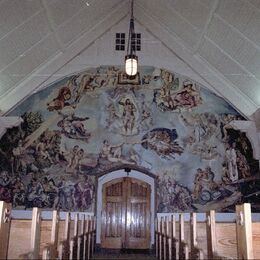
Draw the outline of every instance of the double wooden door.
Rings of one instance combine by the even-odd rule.
[[[151,194],[150,185],[134,178],[125,177],[123,178],[115,179],[103,185],[103,191],[102,189],[103,197],[102,217],[101,238],[101,246],[104,248],[113,248],[118,249],[122,248],[143,249],[148,249],[150,246],[150,224],[151,220],[150,203],[150,198]]]

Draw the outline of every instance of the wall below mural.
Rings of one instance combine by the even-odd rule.
[[[244,202],[251,202],[253,211],[259,211],[260,204],[257,199],[259,184],[257,177],[259,170],[258,162],[254,160],[251,144],[245,134],[232,128],[230,122],[234,120],[246,120],[223,99],[189,79],[166,70],[150,67],[141,67],[135,79],[128,79],[120,67],[106,66],[88,70],[68,77],[31,96],[8,115],[22,116],[24,122],[19,127],[8,130],[0,141],[0,199],[10,202],[17,208],[27,208],[36,207],[89,211],[94,210],[95,198],[95,177],[116,168],[135,167],[157,175],[158,187],[157,192],[158,212],[189,211],[205,211],[211,209],[222,211],[233,211],[235,203]]]

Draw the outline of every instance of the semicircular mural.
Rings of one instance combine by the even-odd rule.
[[[133,166],[150,172],[158,176],[157,207],[158,212],[195,211],[205,211],[211,209],[222,211],[232,211],[236,202],[249,201],[253,203],[253,209],[257,210],[257,201],[251,195],[259,189],[254,177],[258,170],[258,162],[253,159],[251,144],[244,133],[232,129],[230,122],[234,120],[246,120],[223,99],[189,79],[169,71],[152,67],[140,67],[136,77],[128,79],[120,67],[110,66],[103,66],[78,73],[62,79],[43,90],[29,97],[8,115],[22,116],[24,122],[19,127],[8,130],[0,141],[0,199],[11,202],[17,208],[30,208],[35,206],[47,208],[56,208],[64,210],[93,210],[95,201],[95,175],[110,171],[114,167],[121,167]]]

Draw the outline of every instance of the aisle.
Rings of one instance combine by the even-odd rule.
[[[126,260],[135,259],[145,259],[154,260],[156,259],[155,255],[147,253],[142,253],[131,251],[124,252],[120,251],[116,252],[105,252],[95,253],[93,257],[93,259],[97,259],[101,260],[102,259],[106,260],[113,259],[128,259]]]

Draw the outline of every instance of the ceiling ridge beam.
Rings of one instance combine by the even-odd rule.
[[[158,20],[158,17],[153,14],[149,13],[149,18],[151,18],[153,22],[155,22],[160,25],[160,26],[165,28],[168,32],[169,33],[173,35],[177,39],[180,44],[184,45],[188,52],[192,54],[191,50],[186,44],[184,40],[183,40],[173,31],[163,22],[160,20]],[[136,1],[135,6],[139,6],[137,7],[140,8],[144,11],[146,16],[148,16],[148,15],[145,8],[138,2],[137,3]],[[155,38],[161,42],[162,42],[160,38],[156,37],[152,32],[150,29],[149,31]],[[141,25],[148,29],[148,27],[142,24],[144,23],[140,22]],[[138,22],[138,18],[136,16],[137,20]],[[138,12],[138,10],[136,9],[137,11],[135,12]]]
[[[53,57],[43,65],[35,71],[35,73],[16,86],[16,88],[11,91],[6,95],[0,98],[0,109],[3,111],[4,115],[11,111],[27,98],[31,95],[44,88],[44,84],[48,81],[58,72],[76,57],[88,48],[93,42],[99,38],[126,17],[128,13],[128,6],[126,6],[126,0],[124,0],[113,9],[111,13],[105,17],[89,30],[85,32],[72,44],[67,47],[64,53],[59,53],[54,57]]]
[[[57,34],[55,28],[55,24],[50,12],[50,10],[46,0],[41,0],[42,5],[46,13],[47,18],[49,26],[50,26],[51,31],[52,31],[57,42],[60,47],[61,52],[64,52],[66,47]]]
[[[139,23],[147,29],[152,35],[163,43],[170,51],[187,65],[191,70],[197,74],[214,89],[216,93],[225,99],[235,107],[239,111],[246,117],[250,118],[257,109],[257,105],[244,93],[240,89],[235,87],[233,83],[228,80],[215,68],[207,62],[201,57],[197,55],[192,54],[191,50],[181,43],[178,37],[175,37],[175,34],[169,33],[169,30],[161,25],[160,20],[152,18],[150,14],[148,14],[144,7],[138,2],[138,7],[135,12],[135,17]],[[225,96],[221,93],[225,92]],[[213,79],[215,82],[211,83]]]
[[[216,11],[219,4],[219,0],[215,0],[213,5],[212,6],[207,20],[200,36],[198,41],[195,45],[193,49],[193,54],[195,54],[198,50],[200,47],[202,40],[204,37],[204,36],[207,31],[210,24],[214,16],[215,11]]]

